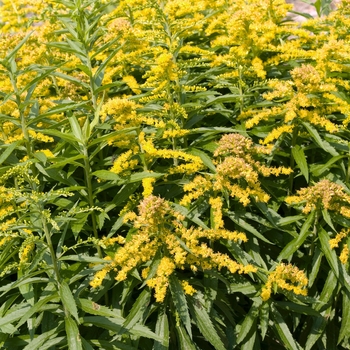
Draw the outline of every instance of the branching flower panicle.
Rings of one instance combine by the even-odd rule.
[[[336,212],[350,219],[350,195],[346,193],[344,188],[340,185],[332,182],[328,179],[324,179],[309,187],[298,190],[296,195],[286,197],[285,201],[289,204],[304,204],[302,211],[303,213],[307,214],[313,210],[318,209],[324,209]]]
[[[147,279],[147,284],[155,290],[155,297],[158,302],[163,302],[169,282],[169,277],[178,269],[183,270],[187,268],[193,271],[201,270],[226,268],[231,273],[244,273],[255,272],[256,268],[251,265],[242,265],[233,260],[229,255],[214,251],[205,241],[217,241],[221,239],[237,242],[248,240],[243,233],[221,229],[207,230],[196,228],[188,228],[182,225],[183,217],[171,208],[170,204],[162,198],[151,195],[142,200],[138,208],[138,215],[132,215],[128,216],[137,232],[132,235],[131,239],[125,242],[124,246],[117,250],[110,264],[100,272],[96,274],[90,285],[96,287],[101,284],[104,277],[109,270],[116,270],[116,281],[124,281],[132,269],[137,268],[146,263],[153,260],[157,253],[161,253],[161,260],[154,275],[149,276],[150,270],[146,268],[142,272],[143,279]],[[187,286],[186,289],[190,295],[194,290]],[[122,239],[117,238],[118,243],[122,244]]]
[[[290,291],[298,295],[307,295],[307,291],[306,287],[308,283],[308,280],[304,272],[298,269],[297,267],[290,264],[282,264],[277,265],[274,271],[269,274],[268,279],[261,292],[261,298],[265,301],[269,299],[272,292],[276,292],[280,289]]]
[[[239,134],[229,134],[223,136],[218,143],[218,146],[214,153],[216,168],[216,173],[205,178],[200,175],[196,176],[193,181],[184,186],[184,191],[188,193],[182,198],[181,204],[185,205],[205,194],[210,192],[219,193],[227,193],[232,197],[237,199],[245,206],[251,202],[250,197],[253,197],[262,202],[268,202],[269,196],[261,187],[259,180],[259,176],[282,175],[287,175],[291,173],[291,169],[284,167],[268,167],[260,160],[262,155],[270,153],[270,149],[266,147],[254,144],[252,140]]]

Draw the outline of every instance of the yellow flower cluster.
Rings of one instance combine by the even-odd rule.
[[[101,284],[108,271],[114,270],[117,272],[116,281],[124,281],[131,270],[152,261],[159,251],[162,257],[154,275],[149,275],[150,268],[143,269],[142,277],[147,280],[147,284],[155,290],[155,297],[158,302],[163,302],[169,282],[169,276],[173,274],[175,270],[189,268],[193,271],[212,269],[220,270],[225,268],[232,273],[244,273],[255,272],[256,268],[251,265],[244,266],[238,263],[225,253],[216,252],[205,242],[223,239],[236,242],[248,240],[243,233],[221,229],[215,229],[188,228],[182,224],[183,217],[171,208],[168,202],[161,198],[151,195],[143,200],[138,207],[138,215],[127,215],[128,220],[132,221],[133,227],[138,230],[124,245],[117,250],[111,262],[96,274],[90,285],[96,288]],[[185,283],[184,291],[189,294],[194,293],[195,289]],[[122,239],[117,238],[118,243],[122,243]]]
[[[173,159],[175,164],[174,166],[168,169],[168,174],[177,174],[175,173],[191,174],[196,172],[200,170],[204,167],[203,163],[200,157],[186,153],[187,152],[179,150],[163,149],[158,149],[155,147],[151,138],[147,138],[144,132],[139,133],[139,140],[141,152],[145,154],[148,160],[152,160],[156,158],[167,159]],[[177,165],[178,161],[182,161],[185,163]]]
[[[350,233],[350,229],[342,229],[336,236],[335,238],[329,240],[330,247],[333,249],[339,247],[339,243],[345,238],[348,237],[349,233]],[[346,264],[348,260],[349,256],[349,248],[347,243],[344,243],[343,246],[342,250],[339,257],[340,261],[344,264]]]
[[[297,195],[286,197],[285,202],[289,204],[305,204],[302,212],[306,214],[316,209],[324,209],[334,211],[350,219],[350,195],[347,194],[341,185],[334,183],[327,179],[325,179],[316,183],[315,185],[304,188],[297,191]]]
[[[101,118],[104,122],[108,116],[113,118],[114,122],[114,129],[118,131],[129,128],[136,127],[140,126],[141,120],[137,117],[137,113],[136,111],[139,106],[133,101],[129,100],[125,98],[120,98],[116,97],[108,100],[102,107],[100,113]],[[130,148],[133,143],[135,139],[135,134],[121,133],[117,135],[110,138],[109,143],[122,148]]]
[[[290,264],[282,264],[277,265],[274,271],[269,274],[268,279],[266,283],[263,287],[260,295],[263,301],[267,301],[270,297],[273,290],[275,293],[280,289],[290,291],[298,295],[307,295],[307,288],[308,280],[304,272],[298,269],[297,267]]]
[[[35,244],[32,238],[29,238],[22,243],[19,253],[20,263],[27,263],[30,257],[30,253],[34,250],[35,246]]]
[[[278,106],[256,110],[250,110],[241,114],[240,119],[246,119],[245,124],[247,128],[251,128],[261,122],[276,121],[277,118],[282,120],[282,124],[273,128],[261,143],[268,144],[279,138],[283,133],[291,133],[302,122],[308,122],[316,126],[324,128],[328,132],[333,133],[338,131],[339,127],[330,120],[327,116],[337,111],[345,112],[348,116],[349,106],[343,102],[338,106],[333,101],[337,98],[329,92],[336,92],[337,88],[335,84],[328,82],[313,65],[308,64],[295,68],[291,71],[291,80],[284,81],[276,80],[269,81],[268,84],[271,90],[262,96],[269,101],[279,102]]]
[[[143,189],[144,187],[143,196],[144,198],[149,196],[153,194],[154,184],[156,180],[156,178],[152,177],[147,177],[149,178],[144,178],[142,181]]]
[[[245,137],[239,134],[227,134],[222,137],[219,142],[214,154],[216,166],[216,173],[205,178],[201,175],[196,176],[192,182],[184,185],[184,191],[188,192],[182,199],[181,204],[187,205],[206,193],[215,192],[228,193],[231,197],[236,198],[245,206],[250,203],[250,197],[253,197],[262,202],[267,202],[270,196],[261,188],[259,180],[259,175],[266,176],[275,175],[275,176],[291,174],[292,170],[284,167],[268,167],[258,159],[261,155],[269,152],[269,149],[258,145],[254,145],[251,139]]]
[[[132,159],[134,151],[133,153],[132,149],[127,151],[119,155],[119,157],[115,160],[111,169],[111,173],[112,172],[116,174],[121,174],[126,175],[124,174],[129,174],[131,170],[135,168],[138,164],[138,160],[136,159]]]

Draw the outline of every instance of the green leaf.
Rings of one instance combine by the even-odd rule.
[[[123,324],[123,327],[125,330],[129,330],[133,328],[141,319],[141,322],[145,311],[148,307],[149,303],[150,303],[151,293],[148,289],[144,289],[137,299],[130,311]]]
[[[183,289],[178,279],[175,275],[172,274],[169,278],[169,285],[172,297],[172,300],[181,320],[185,327],[191,339],[192,339],[192,334],[190,314],[189,314],[187,302]]]
[[[49,135],[58,137],[71,144],[74,145],[74,144],[79,142],[79,141],[73,134],[69,133],[64,133],[57,130],[47,129],[46,129],[42,131],[43,134],[47,134]]]
[[[137,135],[135,131],[138,128],[134,127],[129,127],[131,128],[126,128],[112,132],[94,139],[90,142],[89,141],[88,147],[90,147],[96,144],[106,143],[110,140],[111,140],[116,136],[122,134],[126,135],[127,134],[131,133]]]
[[[311,350],[316,342],[322,334],[328,322],[327,318],[325,316],[330,314],[332,310],[332,306],[330,306],[322,313],[322,317],[316,318],[309,333],[309,335],[305,345],[305,350]],[[316,311],[320,311],[323,306],[328,304],[333,297],[337,290],[337,283],[338,281],[336,276],[332,270],[330,269],[326,280],[321,294],[319,298],[320,303],[314,306]]]
[[[330,237],[328,233],[319,225],[317,228],[318,228],[318,234],[320,241],[321,245],[321,249],[327,260],[333,271],[338,278],[339,278],[339,272],[338,259],[336,254],[334,250],[331,249],[329,243]]]
[[[65,281],[60,282],[59,292],[60,296],[65,309],[77,320],[77,321],[79,325],[79,319],[77,305],[69,286],[68,285]]]
[[[65,318],[65,328],[67,336],[68,348],[70,350],[83,350],[82,343],[81,341],[78,327],[75,321],[69,316]]]
[[[2,327],[19,319],[25,315],[29,308],[30,310],[31,306],[27,304],[26,304],[24,305],[23,305],[19,308],[15,310],[10,309],[5,316],[1,317],[0,320],[0,327]]]
[[[199,296],[199,291],[195,294],[197,295],[192,298],[193,302],[188,304],[190,309],[191,313],[196,325],[207,341],[210,342],[213,347],[217,350],[225,350],[225,347],[216,330],[205,307],[204,302]]]
[[[180,325],[175,328],[178,340],[179,348],[179,350],[198,350],[194,343],[191,339],[186,331],[182,326],[183,325]]]
[[[117,181],[120,182],[122,181],[122,178],[118,175],[110,171],[106,170],[99,170],[94,172],[91,174],[103,180]]]
[[[41,311],[42,307],[48,303],[50,301],[58,297],[56,293],[52,293],[52,294],[46,297],[41,299],[34,304],[22,317],[19,321],[16,326],[18,330],[32,315],[33,315],[36,313]]]
[[[72,261],[78,261],[83,262],[96,264],[97,263],[105,264],[109,262],[105,260],[97,257],[93,257],[86,255],[82,254],[80,255],[73,255],[63,256],[58,259],[61,261],[67,260]]]
[[[18,141],[11,143],[12,144],[2,146],[1,148],[5,148],[5,151],[2,152],[0,158],[0,165],[8,158],[17,147],[18,146],[22,143],[22,140],[18,140]]]
[[[321,317],[321,314],[317,311],[310,307],[311,306],[297,304],[292,302],[276,301],[273,303],[280,308],[282,308],[290,312],[290,313],[294,312],[296,313],[314,316],[319,317]]]
[[[89,84],[86,83],[72,76],[68,75],[56,71],[51,74],[54,76],[56,76],[65,80],[69,81],[73,83],[81,86],[87,90],[91,89],[90,88]]]
[[[257,286],[253,284],[248,282],[244,283],[238,283],[237,282],[230,284],[230,288],[229,286],[230,293],[236,293],[238,292],[246,295],[247,294],[254,294],[258,291],[258,287]]]
[[[165,310],[162,307],[162,310],[158,315],[155,332],[162,340],[163,341],[157,342],[159,341],[155,341],[154,345],[153,350],[167,350],[169,347],[169,327],[167,315]]]
[[[46,344],[47,344],[49,340],[54,339],[56,335],[60,333],[63,329],[63,323],[60,323],[59,325],[52,329],[48,331],[41,334],[29,342],[23,349],[23,350],[27,350],[40,349]]]
[[[243,95],[237,94],[225,94],[225,95],[214,98],[209,101],[208,102],[205,106],[206,107],[207,107],[214,104],[220,103],[237,102],[237,100],[242,98],[243,96]],[[245,96],[243,97],[253,96],[246,94],[248,95],[244,95]]]
[[[282,346],[288,350],[302,350],[301,346],[295,341],[287,325],[281,315],[273,304],[271,304],[271,311],[272,319],[274,322],[274,328],[276,329],[279,336],[282,342]]]
[[[87,105],[88,102],[84,101],[85,102],[70,103],[64,102],[66,103],[60,103],[56,106],[53,107],[49,109],[44,113],[41,114],[41,117],[48,117],[48,116],[61,113],[75,109],[78,109]],[[41,132],[45,132],[46,131],[45,129]]]
[[[260,314],[260,328],[261,336],[262,340],[264,340],[269,324],[269,315],[270,307],[269,303],[265,302],[261,305],[259,312]]]
[[[125,183],[129,183],[138,182],[145,178],[158,178],[164,176],[164,174],[163,173],[159,173],[153,172],[146,171],[142,172],[133,174],[126,180],[125,179]]]
[[[10,68],[9,65],[12,61],[13,62],[15,57],[18,52],[23,46],[27,41],[33,32],[34,31],[30,31],[15,47],[5,58],[2,62],[0,61],[6,68]]]
[[[187,153],[200,157],[204,165],[205,165],[214,173],[216,173],[216,168],[211,159],[206,153],[195,148],[189,148]]]
[[[86,140],[83,135],[81,127],[76,117],[74,115],[69,117],[68,118],[68,119],[70,123],[73,135],[77,139],[79,143],[84,144]]]
[[[84,165],[81,163],[75,161],[78,160],[85,158],[84,157],[84,155],[80,154],[73,157],[63,158],[62,157],[50,159],[50,162],[51,160],[53,164],[48,167],[48,169],[58,168],[62,168],[67,164],[72,164],[83,167]]]
[[[81,324],[88,325],[92,324],[103,329],[112,331],[116,334],[122,334],[127,333],[134,335],[138,337],[144,337],[159,341],[163,340],[160,337],[150,330],[145,326],[137,324],[127,331],[122,325],[119,318],[106,317],[98,316],[85,316],[80,319]]]
[[[121,327],[125,321],[125,319],[120,315],[121,311],[117,309],[111,309],[105,306],[101,305],[98,304],[90,300],[84,299],[79,299],[77,304],[79,308],[88,313],[94,315],[107,317],[109,318],[113,318],[114,322],[116,322],[116,320],[120,320],[117,322]],[[134,329],[136,329],[143,332],[148,334],[149,333],[149,329],[145,326],[137,324]],[[127,332],[127,330],[124,331]]]
[[[317,245],[313,255],[312,265],[312,269],[308,277],[309,277],[309,280],[308,287],[311,288],[319,272],[323,255],[321,251]]]
[[[89,338],[89,342],[90,342],[97,347],[95,348],[106,350],[139,350],[139,349],[134,347],[118,341],[103,340],[97,339],[99,340],[90,340]]]
[[[350,338],[350,329],[349,325],[350,315],[350,292],[346,289],[345,288],[342,292],[343,299],[342,302],[342,315],[341,320],[342,318],[337,344],[340,344],[344,338]]]
[[[305,156],[304,151],[302,147],[298,145],[295,145],[292,149],[292,153],[295,161],[296,163],[299,167],[301,172],[305,178],[307,183],[309,182],[309,174],[307,161]]]
[[[227,212],[227,216],[235,223],[240,227],[247,231],[251,233],[258,238],[267,243],[272,244],[272,242],[271,242],[266,238],[251,225],[245,221],[239,216],[234,212]]]
[[[332,165],[337,162],[341,159],[348,157],[348,156],[343,155],[340,155],[332,157],[328,162],[327,162],[323,164],[314,164],[310,166],[310,170],[313,175],[318,177],[322,175],[325,171],[330,170],[331,166]]]
[[[339,155],[335,148],[331,146],[328,142],[321,138],[317,130],[310,124],[306,122],[304,122],[302,123],[309,133],[312,138],[314,139],[315,143],[325,151],[333,156],[337,156]]]
[[[315,211],[312,211],[308,216],[301,229],[300,233],[297,238],[293,239],[292,241],[288,243],[278,256],[277,261],[281,262],[280,261],[285,259],[289,260],[292,256],[295,251],[299,249],[299,248],[304,242],[310,233],[309,229],[312,224],[314,221],[315,215]]]
[[[238,344],[242,343],[251,332],[254,324],[256,323],[258,315],[259,315],[259,311],[261,303],[261,300],[258,300],[254,302],[244,320],[240,328],[237,340],[237,344]]]
[[[328,211],[328,210],[323,208],[322,211],[322,215],[327,224],[337,233],[337,231],[334,227],[331,217]]]

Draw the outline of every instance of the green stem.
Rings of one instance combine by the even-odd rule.
[[[349,152],[348,159],[348,163],[346,177],[346,184],[349,184],[350,174],[350,150]],[[350,147],[350,142],[349,145]]]
[[[11,72],[10,77],[11,83],[13,87],[15,94],[17,107],[20,114],[21,128],[23,133],[28,157],[31,157],[32,153],[31,145],[28,131],[26,123],[26,119],[22,109],[20,108],[21,102],[21,97],[18,89],[16,79],[15,77]]]
[[[53,246],[50,233],[48,228],[47,223],[45,216],[43,216],[43,227],[46,240],[49,248],[53,266],[56,277],[56,280],[58,284],[58,287],[61,281],[60,272],[59,273],[59,268],[55,252]]]
[[[87,149],[85,147],[84,152],[84,168],[85,182],[87,187],[88,193],[88,198],[89,206],[92,207],[94,206],[93,190],[92,189],[91,174],[89,160]],[[94,211],[93,210],[91,214],[93,233],[95,238],[98,239],[97,224],[96,219],[96,215]],[[97,245],[97,249],[98,255],[101,259],[103,257],[102,252],[100,246]]]
[[[293,129],[291,150],[296,146],[297,142],[298,132],[298,128],[296,127]],[[289,180],[288,195],[291,195],[293,191],[294,177],[293,173],[292,172],[289,176]],[[290,157],[290,165],[289,165],[292,170],[294,170],[295,162],[292,151]]]
[[[313,257],[314,255],[315,247],[315,243],[317,236],[317,226],[319,218],[319,211],[316,209],[314,224],[313,231],[313,237],[310,249],[310,256]]]

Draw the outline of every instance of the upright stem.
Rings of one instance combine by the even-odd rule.
[[[346,184],[349,184],[350,174],[350,152],[349,150],[348,157],[348,163],[346,177]],[[350,144],[349,142],[349,146],[350,148]]]
[[[88,198],[89,206],[92,207],[94,206],[94,202],[92,186],[89,159],[87,150],[85,147],[84,152],[84,166],[85,182],[87,187],[88,193]],[[95,238],[98,239],[97,225],[95,212],[93,210],[91,214],[93,233]],[[100,258],[102,258],[103,257],[102,252],[100,246],[97,245],[97,251]]]
[[[58,264],[55,252],[53,246],[50,233],[48,228],[47,223],[45,216],[44,216],[42,220],[43,220],[43,227],[46,240],[49,247],[51,257],[54,270],[56,276],[56,280],[58,284],[61,282],[61,279]]]
[[[296,127],[293,129],[291,150],[296,146],[297,139],[298,135],[298,128]],[[293,173],[292,172],[289,176],[289,189],[288,187],[289,193],[287,194],[291,195],[293,191],[294,177]],[[292,151],[291,153],[290,160],[290,167],[293,171],[295,164],[295,162]]]
[[[310,249],[310,256],[312,257],[314,256],[315,246],[315,241],[317,237],[317,226],[319,218],[319,212],[317,208],[316,210],[314,223],[313,232],[313,237]]]

